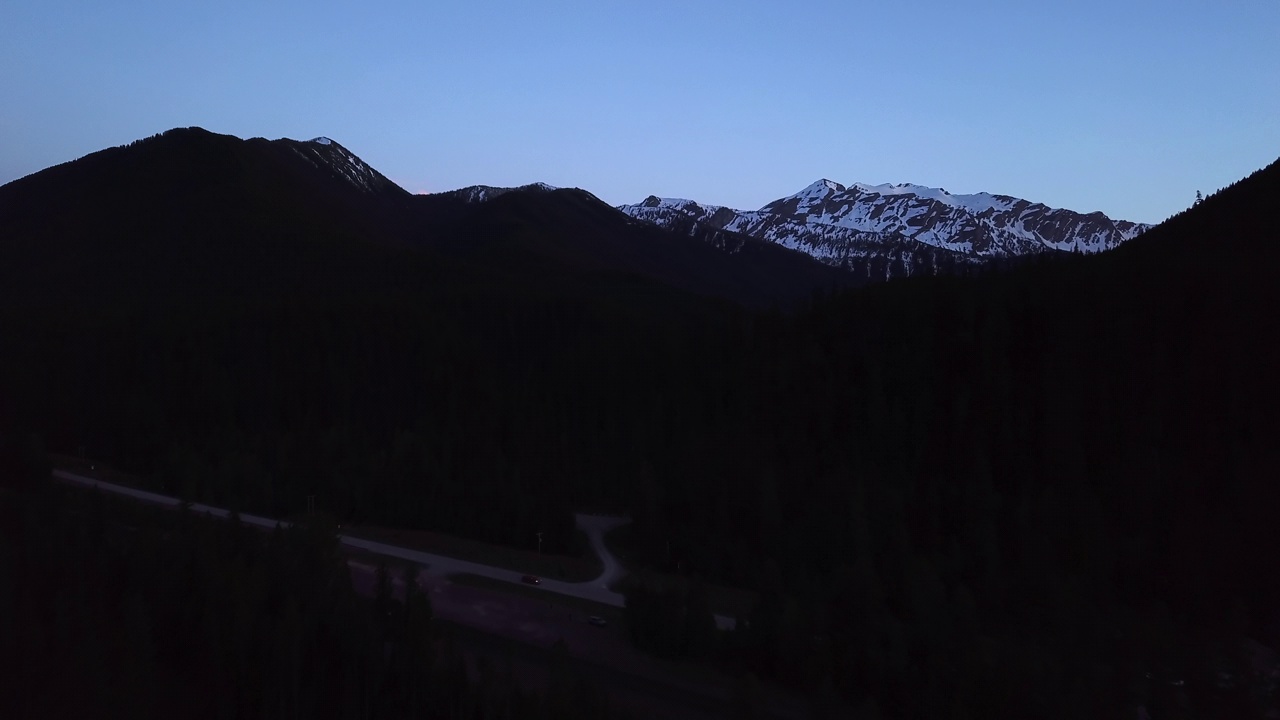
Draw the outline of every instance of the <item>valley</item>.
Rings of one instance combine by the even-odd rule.
[[[1276,324],[1277,221],[1269,206],[1280,176],[1274,163],[1151,229],[997,196],[959,196],[914,186],[816,185],[770,209],[934,256],[930,272],[838,267],[687,204],[651,203],[690,221],[676,228],[641,221],[584,191],[536,186],[480,195],[410,195],[334,141],[248,140],[187,128],[90,155],[0,187],[0,476],[25,498],[11,512],[58,516],[41,494],[52,455],[89,457],[134,479],[137,490],[264,518],[304,518],[313,505],[354,532],[342,544],[380,551],[408,539],[395,556],[466,575],[457,593],[490,593],[496,580],[530,591],[555,590],[623,609],[601,636],[623,634],[638,654],[693,669],[714,666],[745,683],[773,684],[870,717],[1098,717],[1145,708],[1154,716],[1266,716],[1275,694],[1236,649],[1280,644],[1280,589],[1261,549],[1280,547],[1272,508],[1280,358],[1266,331]],[[403,665],[383,666],[354,629],[422,611],[369,608],[334,594],[353,570],[329,567],[327,537],[307,531],[256,539],[201,524],[170,528],[160,519],[154,531],[101,548],[92,534],[48,535],[31,523],[12,526],[7,548],[76,547],[133,578],[170,577],[138,598],[92,571],[114,600],[91,614],[91,586],[33,583],[96,622],[131,616],[130,632],[177,658],[173,678],[196,666],[190,654],[138,621],[137,602],[158,603],[162,627],[215,641],[221,622],[247,647],[262,640],[230,609],[260,607],[273,618],[271,662],[287,678],[302,640],[282,587],[296,580],[321,594],[305,605],[346,630],[306,625],[323,658],[361,657],[359,682],[397,684],[395,694],[314,671],[345,698],[415,704],[413,673],[439,673],[436,687],[471,687],[452,661],[422,662],[429,622],[384,628]],[[617,588],[580,585],[593,542],[574,512],[606,507],[632,521],[610,541],[625,549],[630,579]],[[181,616],[189,566],[211,594],[204,619]],[[1007,229],[942,241],[940,230],[968,223],[957,207]],[[33,627],[70,633],[67,616],[49,611]],[[264,689],[297,706],[302,680]],[[746,590],[731,619],[715,588]],[[1042,247],[1014,258],[1008,231]],[[944,261],[987,251],[982,267]],[[1220,672],[1247,679],[1229,688],[1214,682]],[[21,595],[24,614],[41,605],[40,595]],[[519,583],[533,569],[543,580],[537,590]],[[209,678],[235,671],[209,660]],[[540,555],[566,559],[548,573]],[[515,608],[492,617],[524,623]],[[1148,683],[1147,672],[1185,683]],[[595,713],[584,690],[579,715]]]

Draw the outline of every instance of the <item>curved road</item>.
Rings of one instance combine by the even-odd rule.
[[[624,596],[608,587],[625,577],[625,570],[607,548],[603,538],[605,532],[628,522],[627,518],[578,514],[574,516],[578,527],[586,533],[593,549],[602,562],[604,572],[594,580],[575,583],[542,578],[539,587],[551,592],[592,601],[619,608],[624,606]],[[339,534],[338,538],[342,544],[384,556],[398,558],[425,566],[427,573],[443,577],[458,574],[471,574],[520,585],[523,576],[520,572]],[[144,501],[174,507],[183,504],[180,499],[110,483],[61,470],[53,470],[53,477],[62,481],[128,496]],[[269,529],[279,526],[288,527],[289,522],[247,514],[239,514],[241,522]],[[229,518],[231,513],[227,510],[193,502],[190,507],[193,511],[205,513],[221,518]],[[734,619],[716,615],[717,627],[728,629],[733,627]]]
[[[702,720],[722,716],[732,694],[724,685],[712,685],[684,677],[655,659],[634,650],[621,627],[595,628],[586,623],[586,615],[528,597],[452,583],[447,576],[457,573],[467,573],[520,584],[521,573],[342,535],[338,536],[344,545],[425,565],[417,581],[430,594],[434,615],[462,632],[472,652],[487,652],[497,660],[511,662],[511,652],[524,660],[525,669],[546,667],[546,649],[557,640],[567,641],[575,653],[569,658],[579,672],[608,688],[612,698],[644,716],[662,716],[680,720]],[[623,597],[607,587],[625,576],[625,570],[605,546],[603,536],[608,531],[627,522],[625,518],[579,514],[574,517],[602,561],[603,571],[596,579],[578,584],[543,579],[541,586],[550,591],[622,608]],[[57,469],[52,474],[59,481],[123,495],[154,504],[176,507],[183,503],[176,498],[106,482]],[[348,561],[356,591],[367,596],[373,593],[377,568],[353,559]],[[767,714],[790,720],[800,717],[792,701],[769,701]],[[241,513],[241,522],[267,529],[290,526],[289,522]],[[190,509],[221,518],[230,518],[230,511],[193,502]],[[397,596],[403,591],[402,574],[394,571],[391,579]],[[732,627],[732,621],[717,616],[718,625]]]

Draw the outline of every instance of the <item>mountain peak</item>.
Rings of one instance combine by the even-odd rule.
[[[298,141],[286,139],[276,142],[290,148],[299,157],[317,168],[324,168],[365,192],[373,194],[388,192],[402,195],[405,191],[337,142],[325,136],[320,136],[307,141]]]
[[[914,193],[920,191],[936,191],[948,194],[944,189],[925,186],[912,183],[883,183],[874,185],[866,183],[856,182],[850,186],[864,192],[873,192],[883,194],[897,194]]]
[[[512,192],[522,192],[545,193],[562,189],[540,181],[519,186],[509,187],[499,187],[484,185],[474,185],[440,193],[438,195],[460,198],[465,202],[471,203],[484,202]]]
[[[835,193],[841,193],[847,190],[845,186],[826,178],[822,178],[812,183],[798,194],[804,196],[825,195]]]
[[[987,193],[953,194],[945,189],[906,183],[872,185],[858,182],[848,186],[823,178],[792,195],[776,200],[753,212],[701,206],[691,201],[650,198],[641,204],[621,206],[629,215],[670,228],[712,227],[748,235],[809,254],[826,263],[881,277],[934,271],[951,263],[973,265],[1016,256],[1057,251],[1093,253],[1111,249],[1144,231],[1147,225],[1112,220],[1099,213],[1086,214],[1059,209],[1008,196]],[[892,258],[915,258],[894,269]]]

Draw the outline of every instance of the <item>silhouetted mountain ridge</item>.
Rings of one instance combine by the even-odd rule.
[[[464,263],[467,272],[503,285],[516,273],[520,282],[563,284],[563,274],[628,277],[691,293],[759,306],[791,305],[808,299],[813,290],[848,284],[849,278],[794,252],[770,251],[755,257],[737,257],[634,222],[585,191],[531,187],[477,204],[457,195],[412,196],[333,140],[245,140],[186,127],[56,166],[0,188],[0,225],[7,231],[7,269],[22,276],[16,282],[51,282],[81,294],[113,279],[137,291],[166,284],[174,292],[218,285],[263,289],[275,283],[297,288],[304,274],[339,291],[361,277],[386,272],[390,283],[412,283],[407,267],[422,263],[443,272],[442,262]]]
[[[758,312],[680,288],[679,282],[737,292],[760,266],[715,263],[717,249],[622,218],[587,193],[566,190],[510,191],[489,199],[368,193],[343,173],[317,167],[294,152],[198,136],[181,158],[208,156],[214,168],[194,197],[163,183],[193,176],[183,161],[154,161],[145,172],[85,172],[72,198],[38,177],[0,189],[0,419],[22,439],[35,429],[53,450],[108,459],[167,493],[264,514],[302,513],[308,500],[343,519],[463,535],[531,550],[571,551],[574,508],[609,505],[633,518],[619,542],[635,568],[690,574],[691,583],[631,588],[626,617],[638,646],[677,658],[708,651],[692,618],[709,616],[698,578],[759,591],[738,629],[713,641],[734,670],[859,703],[867,717],[1118,717],[1148,706],[1152,717],[1264,717],[1276,704],[1276,685],[1237,651],[1254,641],[1280,647],[1280,584],[1270,550],[1278,547],[1280,347],[1271,337],[1280,301],[1279,165],[1274,164],[1109,253],[1042,255],[1010,273],[916,276],[818,298],[797,314]],[[268,183],[298,171],[333,193],[329,208],[314,207],[306,190],[276,198]],[[114,193],[129,206],[96,202]]]
[[[454,249],[471,257],[484,254],[493,262],[530,262],[543,266],[549,264],[579,272],[606,273],[649,278],[686,291],[729,298],[750,306],[791,305],[808,299],[812,292],[856,285],[852,275],[825,266],[800,253],[742,238],[751,245],[749,253],[707,242],[690,242],[687,236],[637,222],[585,190],[577,188],[554,188],[541,182],[517,188],[474,187],[414,198],[425,207],[429,203],[449,217],[436,237],[450,238]],[[442,244],[424,240],[437,248]]]

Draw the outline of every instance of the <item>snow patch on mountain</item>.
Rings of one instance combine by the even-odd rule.
[[[904,183],[875,185],[856,183],[848,186],[823,178],[792,195],[776,200],[755,211],[741,211],[679,198],[648,197],[640,203],[620,206],[620,210],[635,218],[691,235],[707,229],[722,229],[766,240],[806,253],[826,263],[853,269],[883,265],[890,258],[899,273],[911,274],[911,267],[938,267],[951,264],[981,264],[990,260],[1052,251],[1097,252],[1111,249],[1139,234],[1150,226],[1110,219],[1100,213],[1082,214],[1004,195],[981,193],[956,195],[944,189]]]
[[[953,207],[962,208],[970,212],[980,213],[991,209],[1009,207],[1017,199],[1007,196],[999,196],[983,192],[974,194],[960,195],[952,194],[941,188],[932,188],[906,183],[894,185],[887,183],[873,186],[856,182],[853,187],[864,193],[888,196],[911,195],[936,201]]]
[[[514,191],[549,192],[561,189],[543,182],[536,182],[516,187],[499,187],[483,185],[476,185],[445,192],[441,194],[460,198],[469,203],[475,203],[484,202]]]
[[[294,152],[318,168],[326,168],[361,189],[369,193],[378,193],[390,191],[405,192],[401,188],[341,145],[329,138],[321,136],[305,142],[286,140]]]

